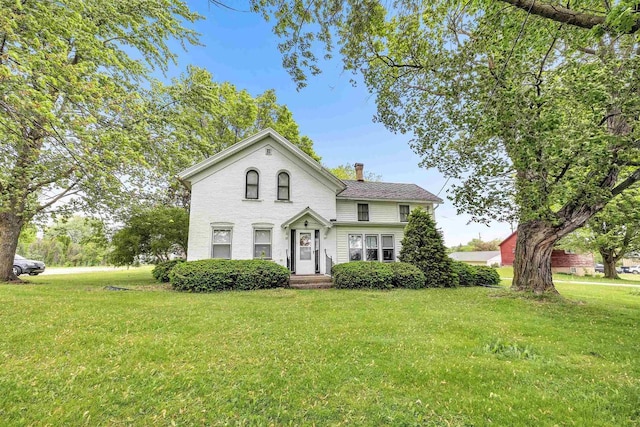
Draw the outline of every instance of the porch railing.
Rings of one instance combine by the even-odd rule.
[[[325,250],[325,266],[326,274],[330,276],[332,276],[332,268],[334,264],[333,263],[332,257],[328,255],[326,249]]]

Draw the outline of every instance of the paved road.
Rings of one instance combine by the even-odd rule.
[[[576,281],[555,280],[554,278],[553,282],[556,283],[577,284],[588,285],[610,286],[617,287],[623,287],[640,288],[640,282],[637,284],[629,284],[627,283],[621,284],[601,282]],[[501,278],[501,280],[512,280],[512,278]]]

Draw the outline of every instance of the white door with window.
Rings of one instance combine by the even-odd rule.
[[[315,257],[314,230],[298,230],[296,233],[296,274],[315,274]]]

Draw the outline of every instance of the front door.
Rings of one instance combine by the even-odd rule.
[[[315,274],[315,247],[314,240],[315,242],[314,230],[296,230],[296,246],[297,244],[296,253],[296,274]]]

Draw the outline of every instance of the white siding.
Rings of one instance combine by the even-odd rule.
[[[336,203],[337,215],[337,221],[357,221],[357,203],[365,203],[369,204],[369,222],[400,222],[399,211],[399,204],[410,205],[410,211],[414,209],[418,206],[422,206],[427,212],[433,213],[433,205],[429,203],[422,204],[412,203],[405,203],[393,201],[362,201],[337,199]]]
[[[356,202],[352,200],[346,200],[336,199],[337,219],[339,221],[357,221]]]
[[[280,264],[286,265],[286,257],[289,246],[289,231],[281,228],[282,223],[297,214],[308,206],[328,220],[336,217],[335,190],[317,174],[307,172],[292,154],[270,139],[266,138],[234,156],[219,163],[195,176],[192,180],[192,189],[188,256],[189,260],[205,259],[211,257],[211,223],[233,223],[232,250],[232,259],[251,259],[253,255],[253,234],[254,224],[272,224],[272,258]],[[260,175],[258,200],[245,200],[245,175],[247,170],[252,168],[257,169]],[[281,170],[290,174],[290,202],[277,201],[277,175]],[[330,231],[327,235],[321,230],[321,239],[325,248],[335,248],[335,242]],[[271,155],[266,155],[267,147],[271,148]]]

